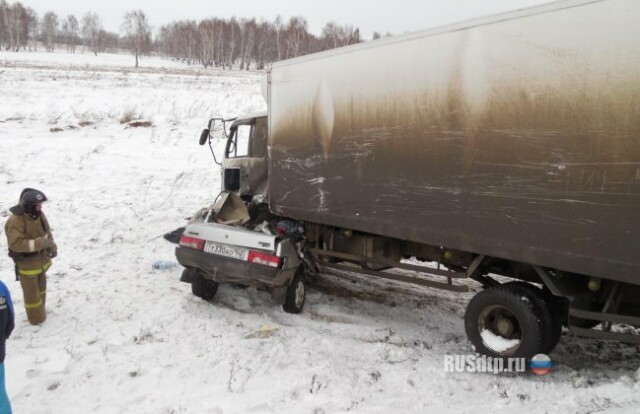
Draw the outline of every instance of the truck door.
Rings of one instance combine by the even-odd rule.
[[[231,127],[225,151],[225,157],[222,163],[222,182],[223,190],[235,192],[243,198],[248,199],[254,196],[266,195],[267,183],[267,117],[260,117],[236,121]]]

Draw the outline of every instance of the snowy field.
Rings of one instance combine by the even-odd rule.
[[[0,277],[11,289],[17,311],[16,328],[7,345],[7,384],[15,413],[329,413],[350,411],[364,413],[477,413],[500,412],[537,413],[640,413],[640,347],[578,338],[565,334],[551,357],[555,364],[551,375],[444,373],[444,355],[472,353],[464,333],[462,316],[471,294],[460,295],[347,275],[346,279],[326,274],[309,296],[302,315],[285,314],[263,291],[222,286],[212,303],[193,297],[189,285],[179,282],[180,268],[162,272],[151,270],[154,259],[174,260],[173,246],[158,236],[184,224],[184,218],[213,200],[219,190],[219,172],[207,148],[197,146],[198,135],[210,116],[227,116],[264,109],[259,74],[207,71],[174,62],[146,57],[137,73],[131,56],[0,52],[0,215],[3,225],[24,186],[43,190],[51,201],[44,206],[60,250],[49,273],[48,318],[40,327],[27,324],[19,283],[14,281],[13,264],[5,254],[0,255]],[[120,121],[138,118],[152,123],[150,128],[131,128]],[[6,252],[6,237],[0,235],[0,249]]]
[[[223,70],[212,68],[205,69],[199,64],[188,65],[178,60],[143,56],[139,58],[139,67],[136,71],[134,66],[135,60],[132,55],[126,54],[101,53],[97,56],[89,52],[81,53],[82,48],[78,47],[76,53],[71,54],[60,51],[56,53],[48,53],[43,51],[23,52],[0,51],[0,69],[4,67],[55,68],[67,70],[89,70],[97,72],[118,70],[124,72],[130,71],[148,73],[170,73],[195,74],[206,73],[215,75],[227,73]],[[236,76],[255,76],[255,71],[247,71],[245,72],[236,72]]]

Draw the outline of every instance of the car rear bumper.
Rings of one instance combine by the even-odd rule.
[[[289,284],[295,274],[296,269],[277,269],[266,266],[254,264],[245,261],[212,254],[189,248],[181,247],[177,247],[175,252],[178,262],[183,266],[189,268],[195,268],[200,269],[204,278],[218,282],[238,283],[253,286],[272,288],[282,287]],[[181,278],[182,281],[191,283],[189,272]]]

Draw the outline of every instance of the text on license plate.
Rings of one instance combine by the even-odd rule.
[[[248,254],[248,249],[243,248],[239,247],[221,244],[207,241],[204,248],[205,252],[223,256],[243,260],[247,260]]]

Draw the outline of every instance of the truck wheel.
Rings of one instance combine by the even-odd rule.
[[[298,314],[302,312],[304,306],[306,295],[306,286],[302,272],[298,271],[287,289],[285,301],[283,305],[283,310],[288,313]]]
[[[205,279],[202,275],[198,274],[198,275],[194,277],[191,284],[192,292],[195,296],[201,298],[205,300],[211,300],[216,295],[218,288],[219,284],[213,281]]]
[[[472,299],[467,307],[465,315],[465,327],[468,338],[478,353],[493,357],[519,357],[530,358],[543,350],[543,335],[545,331],[545,324],[541,309],[537,302],[528,298],[528,295],[523,295],[523,290],[514,286],[500,285],[491,287],[479,293]]]
[[[521,281],[515,281],[504,284],[503,286],[513,286],[514,289],[519,289],[531,300],[536,302],[541,311],[544,328],[542,352],[548,354],[555,348],[559,341],[561,336],[562,328],[561,312],[556,303],[556,300],[550,292],[546,292],[539,288],[529,283]]]

